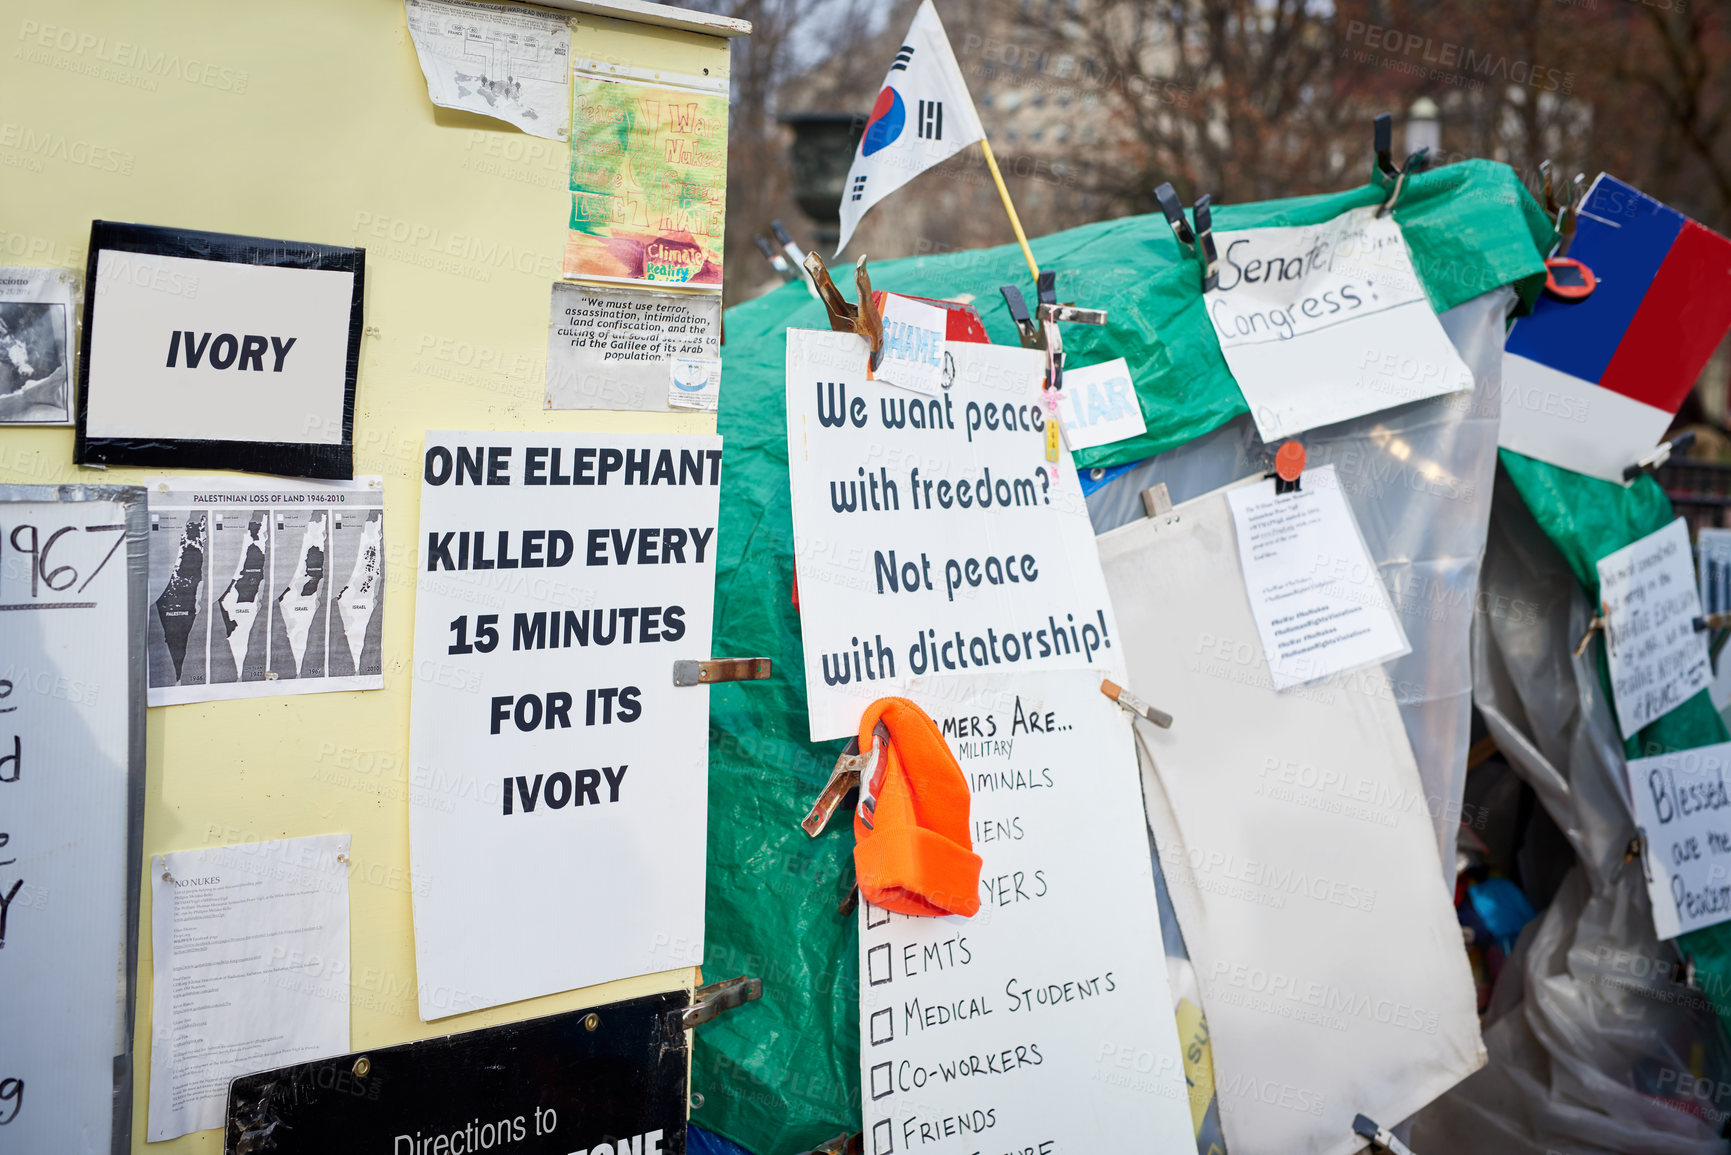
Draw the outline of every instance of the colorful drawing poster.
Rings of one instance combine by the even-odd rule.
[[[726,173],[727,99],[722,95],[577,75],[572,76],[571,186],[572,208],[564,264],[564,276],[666,284],[721,286]]]

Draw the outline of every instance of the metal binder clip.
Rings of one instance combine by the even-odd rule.
[[[797,269],[805,263],[805,253],[794,240],[781,221],[778,219],[771,222],[771,228],[787,259]]]
[[[1623,478],[1625,484],[1633,482],[1644,472],[1654,471],[1666,464],[1674,453],[1691,445],[1695,438],[1695,432],[1691,430],[1682,433],[1669,441],[1662,443],[1635,463],[1625,468]]]
[[[1180,246],[1188,254],[1193,254],[1195,250],[1196,238],[1195,232],[1184,216],[1182,203],[1172,185],[1168,182],[1156,187],[1154,195]]]
[[[1194,228],[1185,218],[1182,203],[1170,182],[1159,185],[1154,196],[1185,255],[1200,255],[1203,267],[1203,288],[1205,292],[1215,289],[1218,283],[1218,254],[1212,234],[1211,217],[1211,194],[1205,194],[1196,201],[1193,210],[1195,221]]]
[[[1121,707],[1163,729],[1169,729],[1173,721],[1172,716],[1153,707],[1126,689],[1109,680],[1103,680],[1101,684],[1101,692]]]
[[[1032,317],[1018,288],[1013,285],[1000,286],[1000,292],[1016,326],[1019,339],[1023,348],[1035,350],[1043,349],[1043,335]]]
[[[1720,611],[1695,617],[1692,622],[1693,629],[1697,632],[1720,630],[1731,626],[1731,611]]]
[[[673,683],[677,688],[734,681],[767,680],[772,676],[772,660],[768,658],[720,658],[702,661],[692,660],[678,660],[673,663]]]
[[[1606,632],[1608,637],[1608,618],[1602,615],[1591,618],[1587,629],[1573,650],[1573,656],[1579,658],[1584,654],[1595,634],[1601,632]]]
[[[1375,214],[1379,219],[1394,211],[1408,178],[1424,169],[1428,163],[1428,147],[1408,155],[1403,166],[1395,168],[1392,158],[1392,117],[1384,112],[1375,118],[1373,130],[1374,154],[1374,173],[1377,183],[1392,189]]]
[[[763,255],[783,281],[790,282],[800,277],[800,273],[796,267],[790,263],[784,253],[760,233],[753,238]]]
[[[1412,1149],[1402,1142],[1389,1131],[1381,1128],[1372,1120],[1362,1114],[1358,1114],[1353,1121],[1352,1129],[1356,1135],[1368,1141],[1378,1150],[1389,1152],[1393,1155],[1414,1155]]]
[[[858,304],[850,304],[839,293],[820,255],[814,251],[805,255],[804,264],[828,313],[831,329],[840,332],[853,332],[865,338],[870,346],[870,367],[874,372],[881,363],[884,352],[883,320],[872,299],[872,291],[867,268],[867,256],[861,255],[856,264],[856,285]]]
[[[859,750],[857,737],[851,739],[839,758],[828,782],[801,825],[809,837],[815,837],[822,833],[836,810],[849,792],[859,787],[874,774],[883,743],[887,740],[887,730],[880,725],[874,732],[873,749],[863,755]]]
[[[681,1026],[688,1029],[710,1021],[723,1012],[762,998],[762,979],[754,977],[741,976],[698,988],[692,995],[692,1001],[681,1013]]]
[[[1196,235],[1201,247],[1204,265],[1204,292],[1214,290],[1218,285],[1218,255],[1211,228],[1211,196],[1205,193],[1195,204],[1194,209]]]
[[[1554,213],[1553,222],[1559,238],[1552,254],[1545,260],[1546,274],[1545,292],[1548,296],[1565,303],[1578,303],[1591,295],[1597,286],[1596,276],[1588,266],[1567,255],[1577,231],[1579,208],[1585,194],[1585,174],[1579,174],[1572,180],[1569,198],[1560,206],[1556,206],[1549,184],[1549,173],[1545,172],[1547,209]]]

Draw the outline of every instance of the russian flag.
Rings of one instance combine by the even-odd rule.
[[[1731,323],[1731,241],[1614,178],[1600,174],[1584,199],[1569,256],[1588,266],[1599,282],[1591,297],[1569,304],[1542,295],[1530,316],[1513,325],[1505,345],[1500,445],[1570,470],[1621,482],[1624,470],[1655,447]]]

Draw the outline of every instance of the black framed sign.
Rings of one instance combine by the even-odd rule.
[[[236,470],[292,476],[345,479],[352,478],[354,405],[362,328],[364,249],[96,220],[89,245],[79,376],[75,460],[80,464]]]
[[[269,1151],[273,1155],[329,1155],[333,1152],[375,1152],[379,1155],[574,1155],[685,1155],[689,1048],[682,1017],[691,1000],[686,991],[674,991],[576,1011],[307,1063],[235,1079],[229,1086],[224,1155]]]

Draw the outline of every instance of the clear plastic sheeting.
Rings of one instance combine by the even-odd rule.
[[[1308,468],[1332,463],[1411,642],[1413,652],[1384,666],[1417,760],[1446,878],[1452,884],[1470,727],[1471,685],[1468,641],[1495,473],[1505,319],[1517,301],[1513,290],[1500,287],[1442,313],[1438,318],[1475,377],[1474,390],[1409,404],[1303,434]],[[1272,466],[1273,449],[1262,442],[1248,416],[1240,416],[1214,432],[1140,463],[1096,490],[1087,500],[1096,533],[1103,533],[1145,516],[1141,491],[1164,482],[1175,505]],[[1211,661],[1209,654],[1182,655],[1186,663]]]
[[[1570,570],[1503,475],[1499,477],[1473,637],[1475,701],[1504,758],[1528,782],[1579,858],[1549,907],[1528,927],[1501,975],[1486,1017],[1487,1066],[1416,1117],[1413,1136],[1415,1150],[1482,1150],[1521,1154],[1634,1152],[1677,1155],[1725,1151],[1721,1131],[1731,1110],[1731,1060],[1710,997],[1687,982],[1676,948],[1656,938],[1639,860],[1624,861],[1634,830],[1624,798],[1622,749],[1592,653],[1571,657],[1590,617],[1588,603]]]

